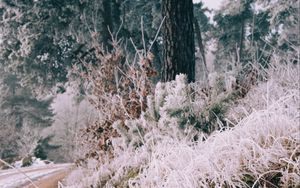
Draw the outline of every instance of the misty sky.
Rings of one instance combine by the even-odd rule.
[[[210,9],[215,9],[220,8],[218,7],[222,4],[220,3],[224,0],[193,0],[194,2],[198,2],[202,1],[204,4],[204,6],[209,8]]]

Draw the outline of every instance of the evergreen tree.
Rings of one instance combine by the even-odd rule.
[[[2,45],[0,45],[0,63],[2,67],[6,69],[6,72],[15,72],[22,83],[30,87],[36,91],[40,91],[42,89],[50,90],[58,82],[65,82],[67,79],[67,67],[70,66],[70,53],[72,49],[72,43],[74,39],[67,37],[61,37],[66,35],[67,31],[67,25],[71,23],[73,13],[70,8],[67,7],[67,3],[60,1],[23,1],[25,0],[11,1],[3,0],[0,4],[1,39]]]
[[[117,0],[85,1],[80,0],[58,1],[47,0],[43,1],[32,1],[20,0],[14,1],[4,0],[0,2],[0,21],[1,25],[0,30],[1,34],[0,57],[0,64],[8,71],[14,71],[23,84],[40,93],[50,91],[55,87],[63,84],[68,81],[68,74],[71,67],[75,64],[79,64],[83,61],[88,62],[95,62],[96,58],[91,55],[95,49],[95,43],[101,43],[105,50],[112,50],[111,39],[118,32],[118,38],[124,37],[127,44],[129,44],[126,39],[133,38],[134,43],[142,44],[140,35],[141,31],[140,19],[141,15],[145,15],[143,19],[144,20],[145,40],[147,42],[153,39],[158,25],[161,21],[157,21],[160,3],[156,1],[121,1]],[[154,43],[153,48],[157,55],[156,62],[160,59],[158,43]],[[131,45],[127,45],[128,49],[132,49],[129,53],[135,53],[135,49]],[[54,91],[61,90],[57,87]]]
[[[299,46],[299,37],[297,33],[299,30],[299,6],[292,6],[297,4],[297,0],[282,1],[275,3],[271,1],[251,0],[243,1],[237,1],[227,0],[224,4],[220,11],[218,11],[214,18],[216,22],[215,36],[217,37],[217,48],[216,53],[217,68],[222,64],[228,66],[230,62],[243,62],[244,64],[250,61],[254,62],[258,62],[265,67],[270,61],[274,50],[280,52],[278,53],[283,54],[287,51],[291,51],[294,55],[295,53],[296,46]],[[295,62],[297,58],[291,56],[290,59]]]
[[[297,54],[297,49],[300,45],[299,29],[300,27],[300,4],[299,0],[290,0],[274,2],[270,0],[263,1],[261,0],[257,0],[257,4],[265,8],[264,10],[259,12],[261,14],[267,14],[269,25],[269,35],[272,36],[265,39],[274,47],[277,47],[284,52],[288,51]],[[293,58],[296,59],[296,57]]]
[[[228,0],[215,16],[214,19],[217,24],[216,33],[218,40],[218,48],[216,53],[218,61],[225,57],[229,57],[229,61],[242,62],[247,62],[247,57],[245,53],[245,46],[246,34],[245,30],[248,25],[253,13],[251,7],[253,0],[247,0],[245,1],[241,0],[237,1]]]

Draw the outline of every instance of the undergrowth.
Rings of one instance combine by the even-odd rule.
[[[212,98],[206,93],[213,93],[212,88],[207,92],[203,92],[201,87],[196,84],[187,84],[184,74],[177,76],[175,81],[157,84],[153,94],[147,95],[147,107],[138,118],[131,118],[124,121],[119,120],[112,122],[112,128],[119,136],[111,138],[111,146],[114,157],[99,165],[97,161],[88,160],[86,168],[80,168],[73,172],[67,180],[69,187],[199,187],[295,187],[300,185],[300,166],[299,103],[299,86],[294,77],[299,74],[299,65],[282,64],[275,61],[270,67],[257,75],[254,86],[247,89],[244,97],[240,97],[239,92],[245,92],[238,89],[223,93]]]

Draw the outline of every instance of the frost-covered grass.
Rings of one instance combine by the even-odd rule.
[[[129,120],[126,124],[132,126],[132,135],[122,135],[126,139],[117,138],[111,141],[114,147],[115,157],[107,163],[100,165],[90,162],[84,170],[84,167],[73,172],[66,181],[70,187],[87,187],[91,185],[98,187],[209,187],[295,187],[300,185],[300,143],[299,84],[297,78],[299,74],[299,65],[281,65],[277,64],[267,70],[265,80],[252,88],[244,98],[238,100],[235,105],[225,115],[227,119],[236,121],[232,127],[215,131],[207,137],[202,138],[200,133],[197,140],[191,138],[185,125],[183,132],[179,133],[180,129],[171,126],[181,126],[183,118],[186,125],[193,119],[189,115],[193,110],[192,106],[200,101],[190,101],[190,97],[183,97],[189,92],[179,80],[170,84],[162,85],[165,89],[151,100],[153,105],[147,106],[156,110],[149,110],[137,120]],[[172,108],[174,101],[177,105]]]
[[[260,184],[269,187],[273,185],[285,187],[290,186],[295,186],[300,183],[299,170],[300,155],[299,114],[297,116],[297,102],[300,98],[295,93],[282,97],[267,109],[254,112],[244,119],[237,125],[233,128],[220,132],[216,132],[203,142],[192,143],[167,139],[156,145],[152,149],[151,157],[147,164],[142,169],[140,174],[135,178],[131,180],[131,187],[223,187],[227,186],[232,187],[249,187]],[[286,108],[287,105],[292,108]]]
[[[237,101],[236,105],[231,108],[227,113],[227,118],[236,123],[240,121],[243,117],[247,116],[251,113],[256,110],[265,109],[270,105],[276,102],[280,97],[287,96],[291,94],[299,91],[300,86],[299,80],[300,70],[299,65],[285,64],[287,65],[280,64],[277,60],[270,64],[270,68],[265,70],[260,70],[261,74],[264,75],[263,78],[264,82],[260,82],[257,86],[253,87],[252,88],[245,97]]]

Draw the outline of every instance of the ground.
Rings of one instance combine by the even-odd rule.
[[[73,166],[72,164],[50,164],[52,165],[48,165],[37,167],[30,167],[18,169],[21,171],[18,171],[15,169],[4,170],[0,171],[0,187],[3,188],[35,188],[35,187],[32,183],[31,185],[29,178],[33,181],[36,186],[40,188],[57,188],[58,186],[58,182],[60,181],[69,173]],[[24,176],[26,174],[28,177]]]

